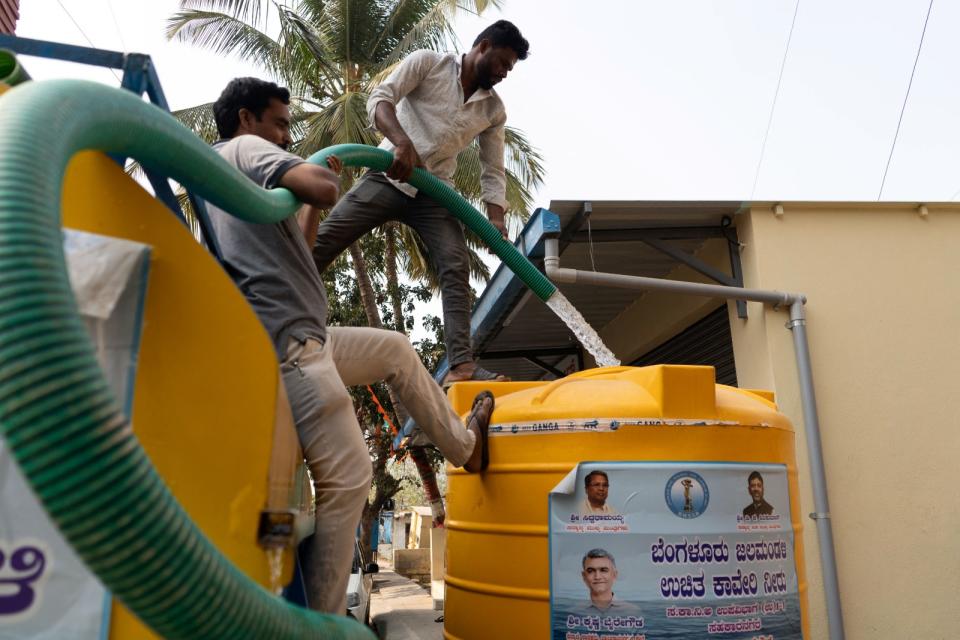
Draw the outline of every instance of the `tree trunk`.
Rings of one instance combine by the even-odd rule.
[[[362,302],[369,327],[383,328],[382,321],[377,307],[376,298],[366,261],[358,242],[354,242],[349,249],[355,272]]]
[[[406,334],[400,287],[398,278],[396,244],[398,231],[396,222],[389,222],[384,225],[386,249],[386,262],[385,266],[387,281],[387,287],[394,313],[396,331]],[[445,509],[442,496],[439,489],[436,476],[426,451],[423,447],[409,447],[410,454],[416,465],[430,507],[434,517],[434,527],[443,524],[445,517]],[[405,408],[401,405],[394,404],[398,415],[404,424],[407,419]]]
[[[360,543],[365,555],[369,558],[372,528],[379,519],[379,514],[385,501],[399,491],[399,484],[387,471],[386,467],[390,454],[392,434],[382,434],[378,428],[375,435],[373,470],[374,499],[365,505],[361,521]],[[365,258],[359,243],[355,241],[349,248],[365,312],[370,327],[383,328],[382,322]],[[436,525],[441,525],[445,518],[445,510],[435,476],[423,451],[412,452],[426,493],[429,497]],[[388,234],[387,241],[388,250],[387,261],[388,285],[400,332],[404,333],[402,307],[396,269],[396,252],[391,250],[393,240]],[[401,430],[408,417],[407,412],[396,396],[392,388],[388,385],[388,390],[397,426]],[[393,283],[389,282],[392,273]]]
[[[360,543],[365,555],[369,557],[373,521],[378,521],[380,511],[386,500],[394,495],[399,489],[399,483],[388,473],[386,468],[390,455],[390,450],[393,436],[389,433],[380,434],[378,428],[373,449],[373,474],[374,498],[365,505],[361,521]],[[374,328],[384,328],[377,304],[372,282],[359,242],[354,242],[349,248],[368,325]],[[387,389],[394,412],[394,421],[398,428],[402,427],[407,418],[407,413],[388,384]]]
[[[406,334],[404,317],[398,276],[396,247],[397,237],[397,230],[395,221],[384,224],[386,249],[386,264],[387,290],[390,297],[394,315],[394,322],[396,330]]]

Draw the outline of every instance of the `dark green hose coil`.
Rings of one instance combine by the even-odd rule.
[[[30,76],[20,64],[14,53],[4,49],[0,49],[0,82],[13,86],[21,83],[30,80]]]
[[[192,184],[203,183],[202,192],[228,209],[242,198],[257,198],[279,220],[297,206],[290,193],[252,193],[251,182],[229,167],[201,141],[164,112],[123,91],[83,81],[27,82],[0,96],[0,431],[24,474],[56,526],[103,584],[157,634],[167,638],[215,639],[322,638],[369,640],[375,636],[360,624],[345,617],[320,614],[289,604],[269,593],[237,569],[202,534],[169,491],[137,441],[102,375],[71,291],[62,248],[59,202],[65,167],[76,151],[98,149],[136,157]],[[212,198],[212,192],[228,194],[223,198]]]
[[[556,286],[522,254],[475,208],[465,199],[443,182],[423,169],[417,168],[409,180],[410,184],[442,204],[456,217],[479,236],[482,241],[539,297],[546,302],[556,290]],[[319,164],[324,163],[328,156],[335,155],[346,165],[367,167],[384,172],[393,162],[393,155],[386,150],[357,144],[343,144],[326,148],[310,157],[307,161]]]

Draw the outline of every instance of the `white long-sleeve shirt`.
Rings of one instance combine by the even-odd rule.
[[[494,90],[477,89],[465,103],[460,77],[461,62],[458,54],[443,54],[427,50],[419,50],[408,56],[370,95],[366,106],[370,122],[376,128],[375,113],[377,104],[385,100],[394,105],[398,120],[430,173],[452,186],[458,153],[475,139],[479,139],[480,152],[482,201],[507,208],[504,163],[504,131],[506,112],[502,101]],[[391,181],[403,192],[414,198],[417,190],[408,184]],[[396,147],[385,138],[379,147],[392,151]]]

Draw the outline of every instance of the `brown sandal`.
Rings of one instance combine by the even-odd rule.
[[[495,373],[487,370],[481,366],[477,365],[473,371],[470,378],[465,378],[451,379],[452,372],[448,372],[441,383],[441,387],[446,391],[454,384],[458,382],[475,381],[504,382],[510,381],[510,378],[502,374]]]
[[[462,467],[467,471],[473,473],[485,471],[489,465],[488,432],[489,424],[495,405],[494,395],[489,391],[482,391],[475,398],[469,415],[466,421],[467,429],[474,430],[472,425],[476,425],[475,433],[479,439],[477,443],[481,448],[481,457],[479,466],[474,466],[467,462]],[[489,409],[485,408],[484,400],[490,399]]]

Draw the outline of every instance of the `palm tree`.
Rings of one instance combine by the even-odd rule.
[[[441,49],[455,43],[452,20],[460,10],[480,14],[490,6],[499,6],[501,0],[287,0],[269,3],[259,0],[181,0],[180,10],[168,20],[167,37],[252,62],[292,92],[295,151],[304,157],[331,145],[343,143],[380,144],[378,134],[367,125],[366,104],[370,92],[408,54],[419,49]],[[406,324],[400,296],[398,265],[414,280],[424,280],[436,291],[437,279],[429,265],[418,237],[403,225],[386,224],[375,242],[386,246],[383,265],[394,328],[405,332]],[[541,156],[517,129],[507,129],[506,142],[508,224],[515,227],[528,217],[532,200],[531,193],[542,183],[543,171]],[[368,325],[383,327],[373,284],[374,275],[362,250],[363,239],[348,248]],[[457,191],[480,207],[480,167],[477,143],[460,152],[454,180]],[[173,114],[210,142],[216,135],[210,104],[203,104]],[[468,233],[468,245],[471,249],[471,275],[481,279],[490,277],[487,268],[473,249],[480,247],[480,241]],[[369,522],[389,488],[375,482],[377,495],[364,511],[364,524]],[[353,169],[344,171],[342,190],[346,191],[359,174]],[[391,391],[390,401],[399,417],[405,413]],[[385,462],[385,451],[371,449],[377,462]],[[364,526],[364,544],[369,532]]]
[[[420,48],[439,49],[455,43],[452,20],[459,10],[480,14],[490,6],[499,6],[501,0],[296,0],[269,4],[260,0],[181,0],[181,10],[168,20],[167,36],[252,62],[290,89],[294,97],[296,152],[305,156],[330,145],[349,142],[376,145],[381,140],[368,124],[365,105],[370,91],[409,53]],[[542,158],[519,130],[508,128],[506,139],[507,198],[509,202],[508,223],[515,227],[528,217],[532,201],[531,192],[541,184],[543,175]],[[413,280],[424,279],[436,290],[436,280],[416,235],[401,227],[399,255],[405,255],[404,269]],[[455,182],[457,190],[476,205],[480,205],[480,167],[476,143],[459,154]],[[209,103],[175,112],[182,121],[209,140],[216,136]],[[482,280],[490,276],[486,267],[475,251],[471,254],[472,275]],[[360,287],[369,308],[374,308],[372,287],[361,276]],[[350,255],[359,271],[365,271],[361,247],[350,247]],[[481,246],[478,240],[467,234],[471,249]],[[393,272],[389,276],[388,289],[397,287]],[[344,176],[345,186],[352,183],[356,173]],[[383,323],[371,316],[367,318],[372,327]]]

